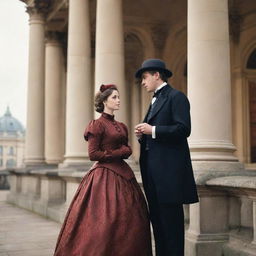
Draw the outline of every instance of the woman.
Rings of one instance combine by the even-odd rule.
[[[89,172],[83,179],[76,193],[68,211],[59,236],[56,247],[54,256],[152,256],[151,247],[150,228],[146,203],[143,195],[131,169],[123,159],[127,159],[132,153],[130,146],[128,144],[128,134],[127,127],[122,123],[115,121],[113,113],[119,109],[120,104],[119,93],[115,85],[102,85],[95,98],[95,103],[96,111],[102,113],[99,119],[91,121],[85,131],[84,137],[88,142],[88,151],[90,160],[97,161],[92,167]]]

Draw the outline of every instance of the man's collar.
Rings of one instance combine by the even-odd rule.
[[[165,82],[162,84],[157,88],[156,88],[154,92],[156,92],[162,88],[167,85],[167,82]]]

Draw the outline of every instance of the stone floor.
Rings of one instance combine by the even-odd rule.
[[[54,249],[56,241],[60,228],[60,224],[50,220],[44,218],[36,214],[34,214],[26,210],[16,207],[5,202],[6,195],[9,191],[0,191],[0,256],[52,256]]]
[[[18,207],[9,204],[5,202],[6,196],[9,192],[7,191],[0,190],[0,256],[52,256],[59,231],[61,226],[60,224],[40,216],[36,214]]]

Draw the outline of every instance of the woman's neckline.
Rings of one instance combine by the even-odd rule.
[[[102,112],[102,117],[103,117],[109,120],[113,121],[114,119],[114,115],[109,114],[104,112]]]

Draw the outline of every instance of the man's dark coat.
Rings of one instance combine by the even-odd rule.
[[[141,147],[140,164],[143,182],[146,193],[148,188],[147,183],[147,178],[150,174],[156,187],[157,196],[160,203],[183,203],[185,204],[198,202],[198,198],[191,162],[189,149],[187,139],[191,132],[190,107],[187,97],[181,92],[173,88],[169,85],[166,85],[161,91],[156,101],[153,105],[149,118],[149,111],[143,121],[146,122],[153,126],[156,126],[156,138],[153,140],[151,135],[143,135],[140,141]],[[146,156],[148,159],[148,167],[146,164]],[[146,152],[146,145],[147,144],[148,149]]]

